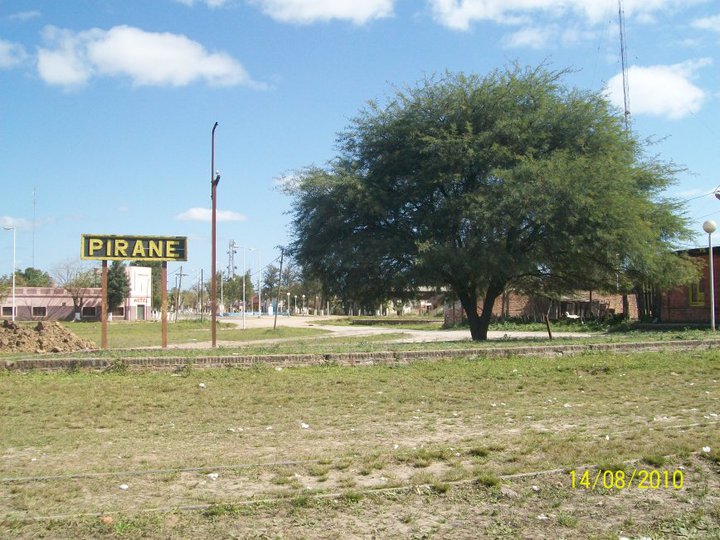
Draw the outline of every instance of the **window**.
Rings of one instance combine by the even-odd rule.
[[[97,314],[97,310],[96,306],[84,306],[82,309],[82,316],[85,317],[95,317]]]
[[[705,295],[704,291],[705,287],[705,280],[701,279],[700,281],[692,283],[689,288],[689,302],[691,306],[704,306],[705,302]]]
[[[2,309],[2,316],[5,317],[11,317],[12,315],[12,306],[3,306]]]
[[[47,308],[44,306],[33,306],[32,309],[32,316],[35,317],[46,317],[47,315]]]

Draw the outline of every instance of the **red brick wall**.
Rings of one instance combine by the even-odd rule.
[[[505,316],[509,318],[525,318],[533,320],[541,320],[542,316],[548,312],[549,301],[544,298],[526,296],[511,291],[497,298],[493,307],[493,316],[498,317]],[[622,296],[618,294],[609,295],[592,292],[593,314],[600,314],[623,313]],[[575,315],[576,307],[583,302],[589,304],[591,296],[590,292],[582,291],[574,293],[573,298],[563,302],[556,302],[553,309],[550,313],[550,318],[555,319],[563,317],[566,310]],[[459,302],[454,305],[446,306],[444,313],[445,326],[452,326],[459,323],[466,318]],[[638,317],[637,303],[635,295],[631,294],[628,298],[629,308],[629,318],[635,321]],[[480,303],[477,311],[481,311],[482,307]],[[583,313],[585,317],[590,313]]]
[[[690,287],[682,286],[671,289],[663,294],[661,310],[662,322],[709,323],[711,301],[709,281],[709,268],[707,254],[707,249],[702,257],[703,261],[702,278],[705,284],[704,297],[704,304],[700,306],[690,306]],[[715,306],[719,306],[720,296],[718,289],[720,269],[720,251],[713,249],[713,261],[715,277]],[[719,315],[716,307],[716,321]]]

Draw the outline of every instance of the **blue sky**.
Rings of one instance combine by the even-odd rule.
[[[279,180],[308,165],[323,165],[336,154],[335,137],[370,99],[384,100],[394,89],[446,70],[483,73],[514,63],[573,69],[566,83],[591,90],[605,90],[618,107],[622,104],[617,0],[102,0],[0,0],[0,224],[17,227],[17,268],[36,266],[51,273],[62,263],[79,258],[81,233],[188,236],[187,284],[197,279],[201,267],[209,275],[210,257],[209,197],[211,130],[216,120],[216,166],[222,173],[218,194],[218,267],[226,267],[229,241],[258,250],[247,254],[247,266],[256,269],[259,250],[264,264],[278,257],[276,246],[287,243],[289,199],[276,188]],[[720,218],[720,201],[711,195],[720,183],[720,55],[720,2],[708,0],[624,0],[633,130],[655,142],[648,152],[688,168],[668,194],[685,200],[694,228],[700,231],[703,220]],[[0,231],[0,274],[11,273],[12,232]],[[707,240],[698,232],[697,246]]]

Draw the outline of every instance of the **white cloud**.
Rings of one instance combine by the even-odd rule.
[[[527,48],[540,49],[545,47],[550,39],[554,34],[549,28],[527,27],[511,34],[504,39],[505,46],[509,48]]]
[[[154,33],[127,26],[117,26],[107,30],[93,29],[77,33],[48,26],[43,33],[49,48],[41,48],[38,52],[38,70],[42,79],[49,84],[64,86],[81,86],[94,76],[129,77],[136,86],[184,86],[201,80],[213,85],[243,85],[258,88],[263,86],[253,81],[240,63],[225,53],[210,53],[200,44],[183,35],[168,33]]]
[[[29,220],[22,218],[16,218],[9,216],[0,216],[0,227],[6,227],[15,228],[18,230],[30,230],[33,228],[32,224]]]
[[[294,172],[292,173],[285,173],[273,179],[274,188],[279,191],[287,193],[292,193],[298,188],[303,178],[303,174]]]
[[[206,4],[209,8],[218,8],[223,6],[228,3],[228,0],[175,0],[178,2],[185,5],[192,7],[196,3],[202,3]]]
[[[30,20],[35,19],[41,17],[41,12],[36,10],[32,10],[28,11],[20,12],[9,15],[6,19],[13,22],[17,21],[21,22]]]
[[[306,24],[321,21],[328,21],[333,19],[348,20],[356,24],[363,24],[373,19],[387,17],[392,15],[395,0],[247,0],[251,4],[259,6],[264,13],[277,21],[284,22]]]
[[[660,65],[645,67],[633,66],[628,69],[628,77],[630,92],[630,107],[632,115],[645,115],[666,117],[675,120],[683,118],[699,111],[706,96],[705,92],[691,81],[697,71],[703,67],[713,63],[709,58],[704,58],[696,61],[689,61],[672,65]],[[613,104],[619,107],[623,107],[622,74],[616,74],[607,84],[606,93]]]
[[[197,208],[191,208],[184,212],[176,216],[176,219],[183,221],[197,221],[210,222],[212,218],[212,213],[211,209],[205,208]],[[216,210],[216,221],[243,221],[247,220],[247,216],[236,212],[225,210]]]
[[[15,67],[24,62],[27,58],[27,54],[25,50],[21,45],[0,39],[0,69],[7,69]]]
[[[692,22],[692,26],[699,29],[710,30],[720,32],[720,15],[716,15],[703,18],[697,19]]]
[[[39,49],[37,63],[38,71],[42,79],[49,84],[65,86],[82,85],[89,79],[92,73],[92,67],[87,60],[83,43],[99,37],[101,31],[93,30],[75,35],[72,32],[54,27],[46,27],[43,31],[43,37],[45,41],[54,45],[55,49]]]
[[[447,27],[459,30],[467,30],[473,21],[489,21],[506,24],[515,24],[524,23],[542,14],[554,19],[575,15],[582,17],[592,24],[603,22],[608,16],[617,12],[617,2],[593,0],[429,0],[435,19]],[[627,17],[637,17],[646,23],[656,12],[686,7],[692,4],[701,3],[705,0],[625,0],[624,11]]]

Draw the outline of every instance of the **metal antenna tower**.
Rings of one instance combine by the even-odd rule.
[[[234,277],[236,267],[234,261],[234,256],[237,252],[238,243],[237,245],[234,240],[230,240],[227,255],[228,253],[228,279]]]
[[[37,188],[33,187],[33,210],[32,233],[32,267],[35,268],[35,241],[36,219],[36,189]]]
[[[627,52],[627,40],[625,32],[624,13],[622,2],[622,0],[618,0],[618,12],[621,55],[621,61],[623,88],[624,110],[624,123],[626,131],[629,131],[630,125],[630,114],[629,91]]]

